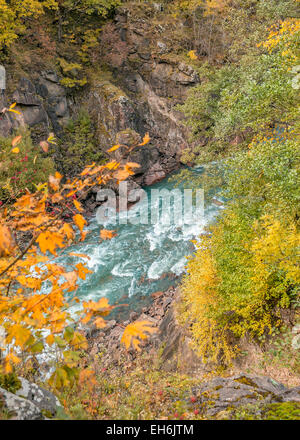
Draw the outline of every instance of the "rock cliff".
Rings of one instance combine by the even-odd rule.
[[[65,125],[69,119],[75,116],[81,108],[86,108],[93,121],[95,129],[95,137],[98,147],[106,154],[107,149],[116,142],[127,143],[140,139],[149,131],[151,143],[141,149],[130,159],[140,163],[141,167],[134,178],[139,185],[150,185],[160,180],[180,166],[181,151],[188,146],[188,130],[182,123],[183,115],[176,110],[176,105],[183,101],[188,89],[199,81],[198,75],[188,63],[188,58],[183,53],[182,46],[187,45],[184,23],[180,23],[175,19],[169,21],[157,5],[150,2],[149,6],[141,8],[137,5],[126,6],[119,9],[113,19],[104,25],[98,39],[100,44],[95,48],[97,61],[89,68],[89,81],[83,89],[71,92],[61,85],[61,73],[55,64],[52,69],[38,71],[28,66],[26,77],[22,76],[14,90],[5,97],[6,103],[16,102],[21,115],[10,115],[7,111],[0,120],[0,134],[6,136],[19,126],[27,124],[31,129],[34,139],[38,141],[51,131],[63,139]],[[111,155],[120,159],[117,152]]]

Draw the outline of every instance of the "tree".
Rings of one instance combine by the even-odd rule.
[[[0,49],[11,44],[21,34],[26,30],[26,25],[28,20],[37,18],[44,14],[46,10],[53,10],[58,14],[59,22],[59,40],[61,37],[61,29],[63,16],[73,12],[78,14],[87,15],[97,14],[102,17],[108,16],[112,10],[120,4],[120,0],[32,0],[0,0],[0,8],[1,12],[0,21]]]
[[[201,163],[204,159],[211,160],[225,154],[228,149],[238,145],[246,147],[253,137],[264,130],[268,133],[276,124],[283,127],[288,126],[289,122],[297,119],[299,96],[297,88],[293,87],[293,81],[292,73],[298,62],[299,19],[287,19],[279,20],[268,29],[266,21],[264,30],[257,30],[253,24],[253,33],[248,37],[245,52],[239,55],[238,61],[226,64],[220,68],[206,63],[199,71],[202,80],[201,84],[190,90],[188,98],[181,108],[187,116],[187,124],[192,128],[195,140],[200,136],[208,137],[207,147],[201,149],[198,159]],[[261,16],[261,10],[257,18],[258,23]],[[262,32],[265,34],[263,39]]]
[[[87,342],[83,334],[77,330],[78,319],[85,325],[92,321],[98,328],[105,327],[104,317],[112,310],[113,306],[109,305],[106,298],[102,298],[97,302],[89,301],[83,302],[83,307],[77,320],[71,316],[65,294],[71,295],[71,302],[79,302],[76,293],[79,279],[85,280],[90,271],[83,263],[76,263],[70,271],[52,260],[75,241],[84,241],[87,233],[84,229],[87,223],[82,214],[83,208],[79,200],[94,186],[107,184],[111,180],[120,181],[135,173],[131,170],[140,166],[135,163],[124,163],[112,161],[102,165],[90,164],[74,180],[63,183],[63,176],[57,172],[49,177],[49,181],[39,185],[35,191],[28,191],[12,204],[2,208],[0,219],[0,325],[5,329],[5,337],[0,348],[5,353],[0,366],[7,375],[15,366],[25,362],[31,355],[43,352],[47,347],[55,345],[59,351],[58,366],[51,379],[51,383],[55,388],[67,385],[77,378],[79,373],[77,369],[78,351],[87,347]],[[132,325],[123,338],[128,347],[132,343],[137,347],[136,337],[146,338],[144,332],[149,330],[149,323],[138,323],[136,328]],[[64,221],[64,214],[67,209],[73,213],[72,223]],[[69,253],[71,257],[76,256],[85,260],[87,255]],[[114,235],[101,231],[101,236],[111,239]],[[31,236],[24,242],[20,242],[20,237],[24,237],[24,233]],[[16,155],[21,154],[21,143],[19,148],[14,151]],[[150,141],[147,135],[141,145]],[[43,141],[43,147],[47,147],[47,141]],[[131,149],[139,147],[134,145]]]
[[[200,237],[195,255],[189,259],[182,287],[181,322],[190,325],[194,347],[204,359],[227,363],[237,354],[239,338],[248,335],[258,341],[267,336],[273,335],[282,326],[282,309],[289,308],[292,315],[299,310],[299,289],[300,285],[299,254],[300,243],[299,222],[299,170],[300,166],[299,145],[299,95],[291,74],[298,61],[299,20],[292,18],[280,19],[265,31],[265,39],[254,37],[236,63],[213,69],[207,64],[203,70],[207,79],[192,91],[184,107],[197,140],[199,134],[208,136],[207,146],[198,149],[199,154],[196,159],[198,163],[226,156],[221,166],[225,169],[223,196],[228,200],[225,209],[205,237]],[[288,2],[269,2],[283,13]],[[268,11],[268,17],[279,18],[271,7]],[[267,2],[260,2],[259,18]]]
[[[36,18],[43,14],[46,8],[51,9],[57,9],[57,4],[56,0],[0,0],[0,8],[1,12],[0,21],[0,50],[5,46],[9,46],[14,40],[18,38],[18,34],[23,32],[26,28],[26,20],[32,18]]]

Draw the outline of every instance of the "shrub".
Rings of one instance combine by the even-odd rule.
[[[31,191],[36,190],[36,185],[47,181],[50,174],[54,172],[54,163],[50,157],[46,157],[42,151],[40,146],[34,146],[31,139],[30,134],[28,130],[21,130],[18,135],[23,137],[18,144],[19,154],[13,153],[12,142],[13,137],[6,138],[0,137],[0,143],[1,147],[0,154],[0,199],[2,202],[8,199],[15,199],[26,191],[26,188]]]
[[[96,144],[95,139],[93,126],[90,118],[88,114],[85,110],[81,110],[78,115],[77,118],[70,120],[65,129],[65,135],[58,145],[57,154],[57,160],[64,174],[68,176],[76,174],[83,168],[85,164],[94,162],[98,164],[104,162],[104,155]]]
[[[248,333],[256,338],[266,333],[271,334],[281,323],[280,309],[290,307],[297,304],[300,282],[300,271],[298,263],[300,236],[298,224],[299,213],[299,143],[296,139],[273,138],[269,140],[255,141],[248,152],[244,152],[229,160],[226,167],[227,187],[225,195],[231,199],[222,215],[211,229],[211,236],[201,238],[198,250],[188,263],[186,276],[183,281],[182,318],[183,322],[190,322],[194,345],[200,354],[213,360],[221,359],[228,361],[235,353],[230,347],[230,334],[238,338]]]

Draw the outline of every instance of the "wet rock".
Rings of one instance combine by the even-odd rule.
[[[133,311],[133,312],[130,313],[130,320],[131,322],[135,321],[138,317],[138,313]]]
[[[148,185],[152,185],[162,180],[166,177],[166,174],[159,162],[157,162],[149,169],[145,175],[144,180],[145,184]]]

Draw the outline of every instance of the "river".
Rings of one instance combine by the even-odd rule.
[[[185,272],[186,256],[194,253],[195,247],[191,240],[203,233],[206,226],[213,222],[221,207],[211,203],[206,206],[204,217],[191,224],[184,224],[180,226],[172,221],[168,224],[162,222],[162,217],[173,213],[162,213],[162,205],[160,208],[161,218],[154,223],[144,224],[131,224],[130,219],[136,217],[141,206],[133,206],[127,213],[129,221],[127,225],[109,224],[99,225],[96,215],[90,219],[88,228],[89,232],[84,242],[72,246],[57,260],[65,266],[74,264],[74,257],[69,256],[69,252],[85,253],[89,258],[86,263],[87,267],[93,272],[81,283],[77,293],[78,297],[85,300],[98,300],[102,297],[107,297],[111,304],[128,304],[128,307],[117,307],[118,318],[124,319],[131,310],[139,310],[151,301],[151,294],[159,291],[163,291],[178,283],[181,275]],[[174,183],[167,179],[144,190],[150,198],[152,189],[174,189]],[[109,240],[99,242],[99,233],[102,228],[116,230],[117,236]],[[149,211],[150,205],[146,200],[142,202],[143,208]],[[204,169],[192,169],[194,173],[202,173]],[[123,212],[117,215],[123,216],[127,214]],[[179,189],[184,189],[182,184]]]

